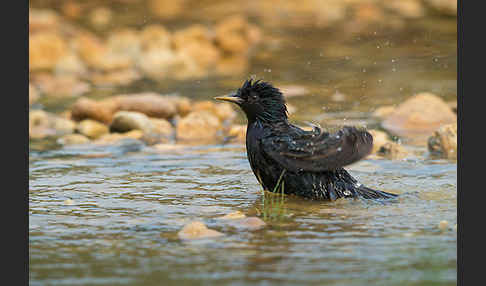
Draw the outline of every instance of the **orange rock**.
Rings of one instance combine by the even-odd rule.
[[[393,160],[397,160],[402,159],[408,156],[408,153],[406,149],[401,145],[395,142],[387,142],[381,146],[380,147],[377,151],[377,155]]]
[[[41,31],[45,31],[49,30],[51,31],[55,30],[59,28],[60,21],[59,16],[55,11],[47,9],[29,9],[29,38],[31,33],[33,33]]]
[[[452,159],[457,159],[457,123],[441,126],[438,130],[434,132],[433,136],[429,137],[428,142],[428,149],[433,155],[437,155],[445,158]]]
[[[74,46],[78,52],[82,60],[91,68],[101,70],[105,70],[127,69],[132,67],[133,63],[133,59],[120,54],[115,53],[109,50],[105,43],[92,34],[83,32],[84,33],[79,33],[73,41]]]
[[[79,134],[68,134],[61,137],[57,140],[58,143],[62,145],[72,145],[85,144],[90,142],[89,138],[86,137],[86,136]]]
[[[80,98],[75,102],[71,108],[71,115],[73,120],[80,121],[86,119],[92,119],[97,120],[106,124],[110,123],[115,112],[120,109],[120,104],[115,100],[105,100],[101,102],[97,102],[93,100],[85,98]]]
[[[95,139],[105,134],[109,133],[109,127],[97,121],[95,121],[90,119],[86,119],[82,121],[77,125],[76,130],[81,134],[86,136],[91,139]]]
[[[373,146],[371,154],[372,153],[376,153],[380,148],[386,144],[386,143],[391,142],[388,138],[388,136],[385,132],[377,130],[368,130],[368,132],[372,135],[373,139]]]
[[[181,14],[184,10],[186,5],[186,0],[148,0],[148,5],[149,11],[159,18],[164,19],[172,19],[176,17]]]
[[[133,29],[125,28],[113,32],[108,36],[106,45],[109,50],[109,53],[122,57],[132,59],[130,60],[136,61],[140,55],[142,46],[138,31]]]
[[[178,237],[183,240],[186,240],[201,239],[219,237],[224,235],[223,233],[213,230],[207,228],[206,225],[201,222],[195,221],[184,226],[178,233]]]
[[[251,46],[257,43],[261,40],[261,32],[259,28],[251,24],[242,16],[241,15],[228,17],[219,22],[215,29],[217,43],[226,53],[246,54]]]
[[[46,96],[53,97],[70,97],[79,96],[85,93],[90,91],[91,89],[89,84],[79,80],[78,78],[73,75],[59,75],[53,76],[50,74],[39,74],[31,78],[39,88],[42,93]]]
[[[442,125],[447,124],[455,123],[457,118],[448,105],[439,97],[430,93],[421,93],[411,97],[404,102],[397,106],[395,110],[389,115],[385,119],[382,123],[383,127],[400,136],[408,136],[430,134]]]
[[[206,100],[208,101],[201,101],[194,103],[193,107],[192,108],[193,111],[205,111],[209,112],[217,117],[222,121],[228,120],[229,121],[233,120],[236,116],[236,113],[230,103],[216,103],[212,101]]]
[[[177,114],[177,106],[175,102],[175,99],[170,96],[166,96],[160,95],[156,93],[147,92],[145,93],[133,94],[121,95],[113,97],[119,104],[119,110],[140,112],[150,117],[170,119]]]
[[[171,39],[172,35],[164,26],[156,24],[148,25],[144,27],[140,34],[140,38],[142,46],[142,49],[146,50],[169,49],[171,48]]]
[[[67,53],[67,45],[63,38],[59,35],[55,33],[47,32],[43,32],[41,33],[37,33],[29,36],[29,70],[53,69],[59,60],[63,55]]]
[[[177,123],[176,132],[178,140],[214,140],[219,138],[219,134],[222,129],[222,125],[218,118],[210,113],[206,111],[193,111],[183,118]]]

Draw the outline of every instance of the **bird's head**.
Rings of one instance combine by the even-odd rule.
[[[250,78],[244,82],[243,86],[236,91],[237,92],[227,96],[216,97],[215,99],[228,101],[237,104],[245,113],[249,122],[252,122],[258,120],[265,122],[275,122],[285,120],[287,120],[287,109],[285,104],[285,100],[281,92],[277,88],[273,87],[270,83],[259,80],[253,82]]]

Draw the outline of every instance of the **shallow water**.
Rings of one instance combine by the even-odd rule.
[[[30,285],[256,285],[456,285],[456,272],[457,174],[455,161],[430,159],[424,146],[407,146],[414,154],[405,160],[366,159],[349,167],[350,172],[364,185],[401,194],[399,201],[387,204],[366,201],[340,200],[333,202],[312,202],[293,197],[282,198],[263,193],[249,167],[243,145],[217,145],[183,148],[165,152],[130,141],[107,147],[93,146],[62,148],[48,141],[31,142],[29,158],[29,275]],[[312,121],[328,126],[361,123],[373,128],[380,125],[370,114],[379,105],[399,103],[414,93],[422,91],[434,92],[448,100],[456,100],[456,20],[437,19],[433,22],[422,21],[397,34],[388,34],[384,31],[371,31],[368,36],[327,36],[326,32],[309,29],[282,32],[268,31],[275,44],[264,45],[252,61],[249,72],[279,84],[305,86],[310,92],[307,96],[288,98],[297,109],[291,118],[297,122]],[[141,91],[174,92],[196,99],[207,99],[235,89],[246,76],[187,81],[139,82],[121,91]],[[200,220],[213,229],[223,232],[225,236],[216,239],[187,242],[177,239],[177,233],[183,225],[193,220]],[[216,218],[236,210],[265,219],[268,226],[258,231],[242,230]],[[44,102],[47,111],[63,110],[70,102]],[[99,97],[121,90],[95,89],[90,96]],[[440,230],[437,225],[443,220],[450,222],[446,230]],[[74,200],[72,205],[66,205],[66,199]]]

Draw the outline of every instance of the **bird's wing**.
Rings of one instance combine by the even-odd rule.
[[[283,134],[267,136],[261,139],[262,148],[265,153],[280,164],[289,171],[297,172],[302,170],[306,171],[317,172],[336,169],[353,163],[367,156],[371,152],[373,143],[372,135],[364,130],[360,130],[353,127],[346,127],[332,134],[326,132],[322,132],[319,128],[315,127],[313,131],[307,132],[291,132]]]

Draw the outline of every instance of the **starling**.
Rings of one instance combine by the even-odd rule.
[[[247,154],[251,168],[257,179],[264,189],[273,192],[282,192],[316,200],[335,200],[339,198],[351,198],[382,199],[395,198],[397,195],[369,188],[357,182],[343,167],[358,161],[368,155],[372,151],[373,138],[371,134],[364,130],[346,126],[334,133],[328,133],[315,126],[312,131],[306,131],[288,122],[288,114],[284,97],[280,91],[269,83],[260,80],[254,81],[250,80],[245,81],[242,87],[235,93],[228,96],[216,97],[215,99],[228,101],[237,104],[245,113],[248,121],[246,137],[246,144]]]

